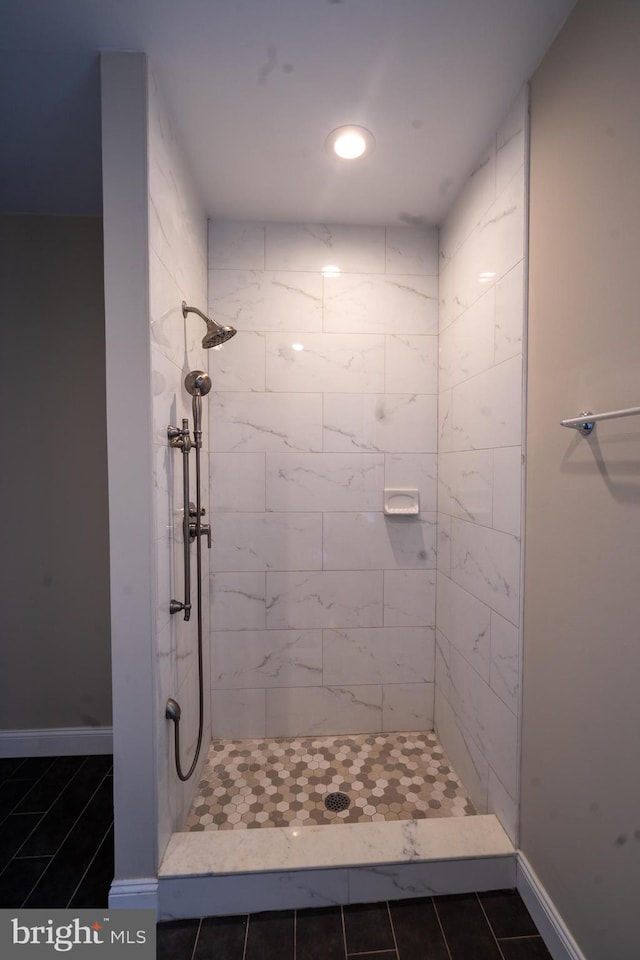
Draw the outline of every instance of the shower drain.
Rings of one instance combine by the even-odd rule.
[[[333,812],[339,812],[347,809],[350,805],[350,799],[348,795],[342,792],[333,792],[326,795],[324,800],[324,804],[327,809]]]

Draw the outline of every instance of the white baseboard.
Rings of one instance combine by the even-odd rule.
[[[77,727],[34,730],[0,730],[0,757],[73,756],[82,755],[109,754],[113,752],[113,727]]]
[[[587,960],[573,938],[545,889],[525,856],[519,851],[517,862],[517,888],[545,943],[554,960]]]
[[[111,885],[108,905],[110,909],[153,909],[158,914],[158,878],[135,878],[137,879],[114,880]]]

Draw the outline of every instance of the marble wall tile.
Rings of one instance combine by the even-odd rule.
[[[304,736],[375,732],[382,728],[382,687],[375,685],[336,687],[273,688],[266,691],[267,716],[266,733],[267,737],[282,736]]]
[[[329,394],[324,397],[324,450],[335,452],[366,451],[431,453],[436,451],[437,438],[436,421],[437,397],[411,394],[374,395]]]
[[[216,690],[212,692],[212,737],[224,739],[261,738],[266,735],[266,689],[244,689],[242,690]]]
[[[495,313],[495,287],[491,286],[476,302],[445,329],[440,336],[439,379],[440,390],[445,391],[491,367],[494,361]]]
[[[421,511],[435,511],[437,507],[437,454],[433,453],[393,453],[389,453],[384,455],[384,486],[388,488],[416,488],[419,492]]]
[[[333,627],[373,627],[382,625],[382,571],[378,570],[362,571],[316,571],[280,572],[267,574],[267,627],[271,629]]]
[[[451,568],[451,578],[469,592],[514,624],[518,624],[519,616],[520,542],[516,537],[463,521],[454,519],[452,523]]]
[[[265,391],[266,349],[266,338],[264,333],[238,331],[237,336],[209,352],[209,373],[216,391]]]
[[[455,256],[453,262],[453,292],[458,314],[473,304],[486,290],[488,283],[498,280],[524,257],[525,223],[524,176],[515,176],[482,217],[476,230],[472,232]]]
[[[212,685],[214,689],[230,689],[295,686],[299,687],[321,685],[323,678],[323,649],[322,630],[240,631],[235,630],[230,632],[216,632],[213,638],[216,654],[212,667]]]
[[[433,277],[409,276],[345,274],[325,281],[324,310],[324,330],[331,332],[437,335],[438,330],[438,298],[437,279]]]
[[[209,300],[211,315],[221,322],[231,324],[240,331],[322,331],[322,277],[319,273],[276,271],[216,269],[209,272],[210,293]]]
[[[376,393],[384,390],[385,370],[385,350],[384,339],[381,335],[351,334],[320,334],[297,332],[289,334],[275,333],[266,334],[266,388],[271,391],[298,392]]]
[[[423,394],[438,394],[438,345],[437,336],[405,335],[385,336],[384,390],[388,393],[397,392],[401,393],[412,392]]]
[[[513,446],[521,443],[522,427],[521,419],[522,399],[522,358],[517,356],[500,364],[457,386],[453,391],[452,414],[452,443],[455,450],[475,449],[492,447]]]
[[[465,728],[455,710],[436,685],[435,692],[435,728],[437,735],[445,750],[448,757],[470,796],[477,812],[483,815],[487,810],[489,763],[480,746]]]
[[[271,513],[255,514],[250,513],[228,514],[220,513],[217,518],[212,530],[212,569],[217,571],[310,570],[320,569],[322,562],[322,515],[301,513],[275,515]]]
[[[434,227],[385,227],[385,267],[387,273],[399,275],[409,274],[434,276],[438,276],[438,230]]]
[[[449,578],[439,573],[437,588],[438,629],[448,640],[467,660],[488,683],[491,667],[491,611],[486,605],[470,594]]]
[[[454,310],[453,293],[453,275],[452,260],[441,251],[439,258],[440,269],[438,285],[439,293],[439,306],[438,315],[439,333],[441,334],[453,321],[458,313]]]
[[[525,295],[524,260],[522,260],[500,279],[496,285],[495,346],[495,362],[499,363],[522,352],[523,346],[525,303]]]
[[[217,512],[265,512],[265,454],[261,452],[223,452],[214,450],[210,455],[211,462],[210,495],[211,508]]]
[[[528,85],[524,86],[498,131],[496,139],[496,191],[498,195],[505,189],[508,184],[519,172],[525,163],[527,158],[526,130],[528,119],[528,108],[529,94]]]
[[[268,510],[279,511],[333,511],[382,510],[384,478],[384,454],[312,453],[271,453],[267,455],[266,476],[266,501]]]
[[[496,149],[494,136],[478,163],[471,172],[452,209],[440,229],[440,251],[447,259],[451,259],[480,222],[495,200]]]
[[[326,685],[335,686],[354,685],[358,684],[428,682],[434,680],[434,642],[433,627],[412,627],[408,628],[392,627],[394,628],[323,630],[323,680]]]
[[[433,683],[411,683],[384,684],[382,705],[383,715],[383,728],[384,732],[429,730],[433,728],[434,716],[433,706],[434,698]]]
[[[453,390],[444,390],[439,393],[438,402],[438,432],[437,441],[439,454],[449,452],[454,449],[453,424]]]
[[[452,528],[452,518],[446,514],[438,513],[437,518],[437,566],[438,572],[451,577]]]
[[[212,627],[214,631],[233,630],[264,630],[266,626],[266,584],[265,573],[257,571],[239,573],[215,572],[211,577]]]
[[[492,688],[510,709],[513,713],[518,714],[519,676],[519,631],[516,626],[492,611],[491,616],[491,660],[490,683]]]
[[[499,448],[494,451],[493,484],[494,488],[493,509],[493,528],[515,535],[520,536],[521,522],[521,492],[523,468],[521,446]]]
[[[258,270],[264,270],[265,225],[257,222],[209,221],[208,264],[210,268],[224,268]]]
[[[325,570],[352,570],[410,568],[434,568],[436,563],[436,516],[422,513],[419,517],[401,518],[389,518],[380,513],[366,513],[325,513],[324,518],[323,541],[323,566]]]
[[[270,223],[266,227],[266,269],[272,270],[313,271],[319,273],[328,265],[336,265],[342,273],[364,273],[383,274],[385,269],[385,227],[341,225]]]
[[[211,446],[214,451],[264,451],[291,450],[322,451],[322,396],[318,394],[258,394],[234,393],[210,394]]]
[[[495,813],[507,835],[513,844],[518,847],[518,818],[519,812],[517,803],[505,788],[494,771],[490,767],[488,785],[488,805],[490,810]]]
[[[450,646],[449,641],[437,627],[435,634],[435,685],[441,696],[445,698],[448,702],[450,694],[450,669],[449,665],[450,657]]]
[[[479,746],[489,765],[496,773],[508,791],[515,796],[517,789],[517,718],[460,654],[452,646],[450,661],[451,705],[464,728]]]
[[[493,488],[493,450],[473,450],[440,454],[439,460],[438,483],[438,507],[441,512],[484,525],[491,525],[494,495]]]
[[[435,621],[435,595],[436,574],[434,570],[402,570],[384,570],[384,603],[383,614],[385,627],[421,626],[433,626]]]

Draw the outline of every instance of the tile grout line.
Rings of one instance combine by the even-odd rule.
[[[346,927],[344,915],[344,907],[340,905],[340,910],[342,926],[343,936],[344,954],[345,960],[347,960],[348,956],[347,944],[346,931]],[[349,882],[347,878],[347,883]]]
[[[21,906],[24,908],[24,904],[28,901],[34,891],[49,869],[73,830],[74,830],[82,816],[109,774],[105,774],[99,782],[91,796],[59,845],[55,853],[49,857],[49,862],[36,881]]]
[[[246,923],[244,943],[243,945],[242,960],[246,960],[246,956],[247,950],[249,929],[251,916],[249,912],[246,916]]]
[[[199,918],[198,927],[191,954],[190,960],[194,960],[197,948],[201,930],[203,917]]]
[[[434,911],[447,953],[449,960],[453,960],[451,952],[441,919],[438,911],[435,897],[431,897],[431,901],[434,909]]]
[[[84,766],[88,758],[86,756],[85,759],[79,767],[74,775],[65,785],[57,796],[52,802],[46,810],[42,812],[40,819],[28,836],[25,839],[11,859],[31,859],[34,857],[20,857],[19,854],[21,849],[28,841],[34,832],[38,827],[44,818],[51,810],[60,798],[67,788],[67,787],[71,785],[80,771]],[[55,857],[55,854],[51,855]]]
[[[95,852],[85,870],[81,878],[69,899],[66,908],[70,910],[73,899],[80,888],[88,872],[105,842],[114,824],[112,821],[107,828],[102,838],[97,847]]]
[[[395,930],[389,902],[387,900],[386,904],[392,935],[394,942],[394,947],[396,956],[396,960],[399,960],[399,952]]]
[[[491,924],[488,917],[481,899],[478,892],[476,892],[475,895],[480,907],[488,927],[495,942],[500,956],[501,960],[504,960],[504,955],[498,940]]]

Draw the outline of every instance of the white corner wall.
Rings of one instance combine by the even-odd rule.
[[[166,426],[192,414],[183,389],[184,374],[193,368],[206,369],[206,356],[200,346],[203,324],[183,320],[180,301],[206,304],[206,219],[192,188],[144,54],[105,54],[102,58],[102,89],[107,389],[115,769],[116,869],[113,897],[119,903],[128,880],[154,876],[170,834],[182,825],[198,775],[183,786],[177,778],[173,764],[172,729],[164,714],[167,696],[176,696],[182,706],[182,766],[189,767],[195,743],[198,716],[196,622],[168,616],[169,599],[182,593],[181,454],[168,448]],[[208,633],[208,566],[205,558],[204,631]],[[210,733],[207,704],[203,759]],[[208,485],[206,450],[204,486]]]
[[[433,229],[211,222],[209,306],[214,317],[238,327],[238,335],[211,356],[212,505],[215,510],[212,607],[213,643],[212,700],[214,736],[253,737],[428,729],[433,725],[436,504],[437,355],[437,231]],[[420,515],[410,518],[388,518],[382,512],[384,486],[420,490]]]
[[[528,100],[525,88],[487,148],[440,231],[440,326],[438,481],[438,565],[436,619],[436,729],[443,746],[480,812],[496,812],[513,841],[517,830],[521,539],[523,346],[526,260],[525,256]]]

